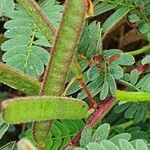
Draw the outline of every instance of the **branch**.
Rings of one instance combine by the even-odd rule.
[[[115,98],[111,97],[109,97],[109,98],[105,100],[105,101],[98,105],[97,111],[95,112],[91,119],[87,122],[85,126],[89,126],[93,127],[100,122],[103,118],[110,110],[115,104],[116,102]],[[81,133],[83,129],[81,129],[72,139],[65,147],[66,148],[70,146],[77,146],[79,143],[79,141],[81,137]]]

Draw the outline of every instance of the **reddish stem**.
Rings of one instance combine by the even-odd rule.
[[[149,64],[143,64],[145,65],[140,65],[135,68],[136,69],[137,69],[140,74],[144,73],[149,67]]]
[[[116,101],[114,97],[109,97],[109,98],[105,100],[105,101],[98,105],[96,112],[94,114],[91,119],[87,122],[85,126],[89,126],[93,127],[102,120],[105,115],[109,112],[111,108],[115,105]],[[72,139],[65,147],[65,148],[69,146],[77,146],[79,143],[79,141],[81,137],[81,133],[83,129],[81,129]]]
[[[95,106],[96,103],[97,108],[96,112],[94,114],[91,119],[87,122],[85,126],[89,126],[93,127],[103,119],[103,118],[110,110],[115,104],[116,103],[116,99],[114,97],[110,97],[103,102],[97,106],[97,104],[91,95],[85,83],[81,80],[79,80],[81,85],[87,94],[90,101],[90,107]],[[81,135],[83,128],[71,139],[71,141],[64,147],[67,148],[69,146],[77,146],[79,145],[79,141],[81,137]],[[149,65],[147,64],[143,65],[142,65],[135,67],[137,68],[134,68],[138,70],[140,74],[146,71],[149,67]]]
[[[105,115],[109,112],[111,108],[115,105],[116,101],[114,97],[110,97],[105,100],[105,101],[98,105],[97,111],[95,113],[92,118],[88,121],[86,125],[88,125],[92,127],[94,126],[102,120]]]
[[[92,96],[89,90],[86,85],[86,84],[83,79],[78,79],[78,81],[79,81],[81,86],[84,90],[85,91],[90,102],[90,107],[89,105],[90,109],[93,108],[97,108],[97,104],[95,100]]]

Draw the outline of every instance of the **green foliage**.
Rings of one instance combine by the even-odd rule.
[[[112,3],[113,4],[109,3],[111,4],[104,2],[101,3],[97,0],[95,0],[94,3],[94,9],[95,7],[94,12],[94,16],[97,16],[111,10],[117,7],[117,5],[116,5]]]
[[[101,32],[100,23],[96,23],[96,21],[95,21],[90,24],[91,25],[86,24],[83,29],[82,33],[78,47],[79,54],[80,53],[81,53],[85,55],[86,55],[86,56],[89,60],[95,53],[100,51],[101,49],[101,39],[100,41],[101,36]]]
[[[14,12],[14,7],[15,5],[13,0],[6,0],[8,1],[4,0],[1,0],[0,5],[0,17],[5,16],[9,16],[12,12],[13,10]]]
[[[117,49],[110,49],[102,52],[98,52],[103,54],[97,55],[98,59],[102,59],[102,61],[101,62],[95,61],[90,67],[85,70],[85,66],[87,67],[88,65],[86,61],[84,61],[85,65],[80,65],[82,72],[83,70],[83,75],[85,79],[85,81],[90,92],[93,97],[99,94],[99,99],[102,100],[103,100],[109,95],[115,96],[116,90],[116,85],[115,80],[117,80],[123,77],[124,72],[123,71],[122,66],[129,66],[134,64],[135,62],[134,57],[131,55],[127,53],[123,53],[123,52]],[[79,83],[77,82],[79,81],[76,81],[72,83],[72,84],[68,89],[67,94],[69,95],[78,92],[80,89],[81,88]],[[85,93],[84,89],[81,89],[81,92],[78,93],[78,97],[79,99],[83,99],[87,97],[86,93]],[[81,37],[84,38],[85,38],[85,41],[83,42],[88,43],[90,40],[88,38],[86,39],[87,34],[89,34],[89,38],[91,33],[87,33],[85,37],[84,35],[84,29]],[[99,53],[95,50],[97,49],[95,47],[93,52],[94,54]],[[92,23],[87,28],[91,28],[90,27]],[[95,42],[95,46],[97,47],[97,45]],[[84,51],[82,51],[83,55],[84,53]],[[81,48],[80,46],[79,44],[79,48]],[[93,23],[94,25],[95,23],[95,22]],[[81,45],[83,44],[81,43],[80,43]],[[86,47],[85,49],[83,48],[85,51]],[[87,53],[85,54],[90,54],[88,53]],[[87,58],[89,57],[88,55]]]
[[[2,138],[5,133],[8,129],[9,125],[4,122],[0,113],[0,140]]]
[[[0,92],[0,100],[2,100],[8,98],[8,93],[6,92]]]
[[[10,142],[8,143],[2,147],[1,146],[0,150],[13,150],[15,147],[15,142]]]
[[[137,89],[138,87],[141,91],[146,92],[150,92],[150,88],[149,84],[147,84],[150,78],[150,74],[146,74],[143,78],[140,79],[136,86],[137,86]]]
[[[124,17],[126,16],[126,15],[129,11],[129,9],[125,7],[120,8],[122,7],[120,7],[117,11],[110,16],[104,23],[102,27],[103,27],[103,31],[106,33],[116,24]]]
[[[95,141],[99,142],[103,140],[107,139],[108,133],[109,135],[110,128],[109,124],[105,124],[101,125],[93,134],[92,139],[93,143]]]
[[[149,55],[147,56],[142,60],[142,64],[149,64],[150,62],[150,56]]]
[[[117,10],[104,22],[103,27],[105,33],[106,33],[113,28],[113,25],[117,23],[126,16],[129,11],[130,13],[128,16],[130,22],[135,24],[139,32],[146,40],[150,41],[150,27],[149,29],[150,24],[149,15],[150,17],[149,4],[149,0],[142,0],[144,1],[136,0],[121,0],[123,1],[113,0],[94,0],[95,9],[94,14],[96,16],[104,13],[111,10]],[[142,11],[139,10],[142,9]]]
[[[81,120],[56,120],[52,122],[54,123],[53,124],[51,129],[48,135],[48,138],[46,146],[46,150],[50,150],[50,149],[54,150],[63,149],[64,145],[68,143],[75,134],[77,132],[83,127],[85,123]],[[21,138],[25,137],[26,138],[30,140],[33,144],[35,144],[33,140],[32,133],[31,133],[32,131],[30,129],[28,130],[24,133],[23,134],[22,136],[21,134]]]
[[[148,116],[148,111],[150,110],[149,103],[150,102],[144,102],[140,103],[136,102],[137,103],[120,103],[115,107],[115,111],[118,113],[124,112],[124,117],[128,119],[134,119],[134,122],[137,123],[142,122],[140,121],[145,121]],[[126,73],[123,78],[124,82],[131,91],[135,91],[136,90],[140,92],[145,92],[149,93],[150,92],[150,88],[148,83],[150,78],[149,74],[147,74],[140,79],[139,78],[139,72],[135,69],[136,70],[132,70],[129,75]],[[135,102],[137,99],[136,97],[140,98],[138,94],[135,94],[134,99],[135,97]],[[148,98],[149,100],[149,97]]]
[[[5,62],[15,68],[31,76],[32,77],[38,77],[38,76],[43,74],[44,70],[44,65],[48,65],[49,56],[48,52],[42,47],[47,47],[49,48],[51,46],[45,37],[35,24],[28,14],[18,6],[17,5],[16,10],[12,11],[10,15],[8,16],[12,19],[11,20],[7,21],[4,26],[7,30],[4,35],[5,35],[5,37],[9,39],[10,40],[8,40],[2,44],[1,49],[6,52],[5,53],[2,58],[4,62]],[[59,5],[55,5],[54,3],[50,3],[50,1],[47,1],[42,7],[43,10],[52,22],[54,26],[58,26],[61,16],[60,14],[63,8]],[[51,14],[49,11],[49,8],[53,10]]]
[[[148,116],[147,117],[148,113],[147,115],[149,108],[150,110],[149,105],[149,103],[147,102],[145,103],[121,103],[115,107],[115,112],[118,113],[124,112],[124,117],[128,119],[134,119],[134,122],[137,123],[142,122],[140,121],[145,121]]]
[[[98,127],[98,129],[92,134],[94,135],[88,134],[93,131],[89,128],[88,127],[83,129],[81,137],[80,144],[81,147],[74,148],[74,150],[93,150],[100,150],[98,149],[106,150],[110,149],[111,150],[138,150],[142,147],[146,149],[144,150],[148,150],[148,145],[147,141],[140,139],[136,139],[138,140],[131,141],[131,135],[128,133],[124,133],[116,135],[115,136],[110,138],[109,135],[110,125],[106,123]]]
[[[83,147],[85,147],[91,140],[92,132],[91,127],[88,126],[84,128],[87,128],[82,131],[82,136],[84,136],[84,138],[81,138],[80,142],[80,146]]]
[[[142,12],[138,12],[140,11],[136,9],[133,9],[131,15],[130,14],[129,19],[132,23],[136,23],[137,27],[139,31],[142,35],[143,37],[149,41],[150,41],[150,22],[149,18],[150,14],[149,9],[149,0],[142,0],[144,1],[135,0],[135,2],[134,3],[137,8],[143,8],[143,11]]]

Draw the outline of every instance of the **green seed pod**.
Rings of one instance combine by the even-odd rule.
[[[142,92],[131,92],[121,91],[117,90],[116,93],[116,99],[120,101],[133,102],[145,102],[143,101],[147,102],[145,101],[150,101],[150,93]]]
[[[42,96],[41,96],[37,96],[39,97],[28,97],[18,98],[6,100],[2,102],[2,112],[3,118],[6,123],[13,124],[23,123],[37,121],[41,121],[55,119],[77,119],[86,118],[88,115],[88,105],[84,102],[83,101],[71,98],[63,97]]]
[[[45,78],[43,85],[42,93],[45,95],[53,95],[58,96],[62,94],[64,90],[64,86],[66,77],[68,72],[69,71],[71,62],[75,53],[76,48],[78,41],[80,37],[80,33],[84,24],[85,20],[86,12],[86,5],[85,0],[67,0],[65,4],[65,11],[64,9],[62,20],[60,24],[59,29],[57,34],[52,52],[52,56],[48,66]],[[50,92],[49,88],[50,89],[52,90]]]
[[[24,74],[18,71],[13,68],[2,63],[0,63],[0,82],[5,84],[24,93],[28,95],[38,95],[38,94],[40,90],[40,82],[36,81],[38,80],[33,79],[27,75]]]

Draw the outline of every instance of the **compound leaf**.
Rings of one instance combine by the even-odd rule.
[[[13,0],[1,0],[0,5],[0,17],[3,16],[9,16],[10,14],[14,9],[15,5]]]
[[[102,124],[94,133],[92,137],[92,141],[102,142],[100,141],[107,139],[110,129],[110,125],[106,123],[104,124]]]
[[[38,77],[38,76],[43,74],[44,70],[44,66],[48,64],[49,57],[49,53],[42,47],[49,47],[51,46],[45,37],[42,33],[37,27],[33,21],[27,13],[19,7],[16,7],[16,10],[12,11],[11,15],[10,16],[11,20],[7,21],[4,26],[7,30],[4,35],[5,35],[5,37],[9,39],[10,40],[8,40],[2,44],[1,49],[5,52],[2,58],[2,60],[8,64],[9,65],[33,77]],[[59,6],[61,5],[50,5],[49,6],[50,0],[43,5],[43,10],[51,21],[55,26],[58,25],[61,18],[61,13],[62,7]],[[53,12],[49,11],[52,7],[53,11]]]
[[[129,9],[125,7],[122,7],[120,8],[111,15],[104,23],[102,27],[103,27],[103,31],[106,33],[117,23],[124,17],[126,16],[126,15],[129,11]]]

